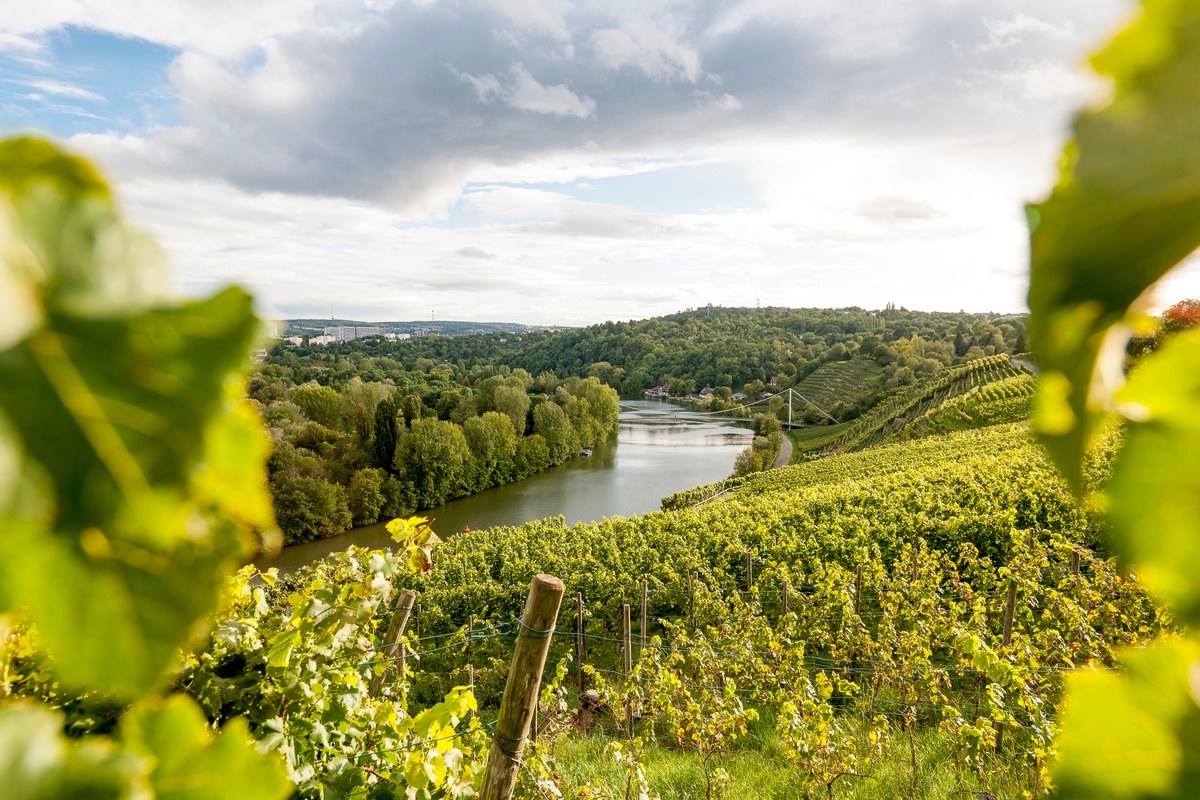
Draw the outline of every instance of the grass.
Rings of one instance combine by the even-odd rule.
[[[997,763],[983,782],[966,771],[954,769],[953,757],[937,728],[921,728],[913,739],[918,769],[913,773],[909,739],[905,732],[893,732],[883,757],[860,758],[865,777],[843,777],[834,783],[831,795],[822,787],[806,792],[800,769],[783,758],[783,747],[767,718],[752,725],[747,740],[733,751],[715,756],[713,764],[726,770],[730,779],[724,791],[713,797],[722,800],[795,800],[799,798],[850,800],[959,800],[979,797],[986,790],[1000,800],[1022,800],[1034,780],[1027,770]],[[626,797],[627,773],[605,749],[609,742],[624,740],[599,730],[583,737],[565,737],[555,745],[555,766],[567,783],[564,796],[572,797],[582,785],[599,784],[610,798]],[[648,745],[642,763],[652,794],[664,800],[692,800],[705,797],[705,779],[697,754],[661,740]],[[629,797],[637,798],[636,787]]]
[[[807,452],[820,449],[836,440],[850,428],[850,423],[842,423],[837,425],[819,426],[811,428],[789,429],[784,432],[791,441],[793,445],[792,457],[789,463],[795,464],[804,460],[804,456]]]

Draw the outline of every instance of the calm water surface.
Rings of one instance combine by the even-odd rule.
[[[658,510],[662,498],[677,491],[723,479],[731,473],[737,454],[751,443],[752,432],[742,424],[704,416],[670,404],[651,401],[623,402],[617,439],[595,449],[590,458],[578,458],[520,481],[481,492],[420,513],[434,519],[434,530],[444,538],[466,528],[479,529],[501,525],[514,525],[561,514],[568,522],[595,521],[614,516],[628,516]],[[383,523],[354,529],[337,537],[288,547],[273,559],[261,558],[256,562],[262,569],[275,565],[286,572],[352,545],[383,547],[392,545]]]

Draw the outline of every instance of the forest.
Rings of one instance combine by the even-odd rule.
[[[427,363],[409,372],[385,357],[377,364],[365,357],[358,362],[366,369],[344,381],[323,385],[308,376],[320,372],[320,365],[261,365],[251,379],[249,392],[270,433],[269,483],[285,545],[336,535],[355,525],[364,525],[441,505],[446,501],[524,478],[573,457],[615,435],[619,410],[616,392],[593,378],[535,381],[523,370],[479,369],[465,375]]]

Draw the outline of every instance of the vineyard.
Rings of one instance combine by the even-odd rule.
[[[830,409],[837,404],[851,406],[881,389],[883,370],[874,359],[864,356],[857,356],[847,361],[825,363],[795,386],[796,391],[823,409]]]
[[[518,796],[621,796],[622,786],[591,788],[553,762],[556,747],[570,749],[585,717],[616,753],[652,794],[660,792],[635,755],[644,748],[687,755],[704,781],[690,790],[710,796],[746,796],[747,786],[723,785],[726,759],[745,747],[765,752],[790,776],[789,791],[824,796],[944,796],[948,790],[992,791],[1000,797],[1043,796],[1063,675],[1076,669],[1113,667],[1115,648],[1155,637],[1172,625],[1135,583],[1087,546],[1096,533],[1019,424],[888,446],[756,475],[714,503],[570,528],[553,520],[456,536],[434,550],[432,571],[414,576],[392,552],[352,550],[286,578],[244,570],[210,640],[173,679],[218,724],[245,717],[262,743],[283,753],[302,795],[387,794],[432,753],[430,787],[464,785],[480,770],[529,578],[538,571],[559,575],[568,589],[551,650],[559,671],[544,693],[537,740],[526,752]],[[73,710],[76,725],[97,724],[105,715],[86,700],[58,698],[33,655],[8,665],[16,686]],[[401,589],[416,590],[413,619],[399,654],[387,654],[382,638]],[[941,770],[941,788],[922,787],[923,757],[931,740],[953,770]],[[584,688],[598,691],[598,706],[569,715]],[[397,675],[373,695],[369,684],[390,666]],[[1091,467],[1097,481],[1108,467],[1103,450]]]
[[[1028,401],[1033,391],[1032,376],[1016,365],[1005,354],[975,359],[940,376],[935,380],[912,387],[891,397],[854,422],[834,440],[823,444],[820,453],[845,452],[874,446],[884,442],[1025,419],[1028,415]]]

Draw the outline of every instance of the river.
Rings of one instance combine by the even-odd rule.
[[[433,529],[444,538],[467,528],[478,529],[502,525],[518,525],[541,518],[561,515],[570,523],[658,511],[662,498],[681,490],[720,480],[731,474],[737,454],[752,443],[752,432],[745,424],[711,417],[672,404],[652,401],[622,401],[617,438],[595,449],[590,457],[578,458],[522,480],[462,498],[420,513],[435,520]],[[287,572],[352,545],[386,548],[392,543],[383,523],[353,529],[339,536],[288,547],[274,557],[261,557],[255,561],[260,568],[277,567]]]

